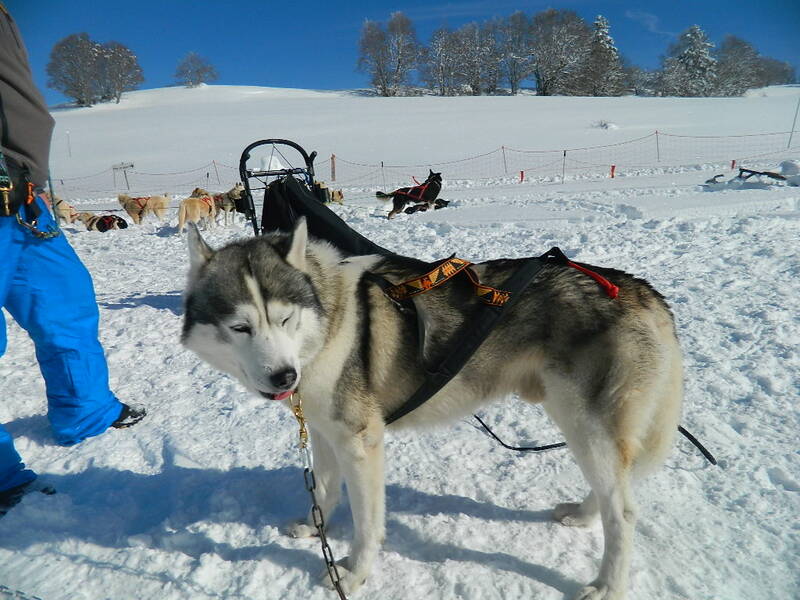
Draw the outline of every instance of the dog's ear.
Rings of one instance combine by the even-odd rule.
[[[190,262],[189,279],[191,282],[195,278],[201,267],[207,263],[214,253],[213,249],[204,241],[195,223],[187,222],[188,232],[188,245]]]
[[[301,217],[297,222],[293,233],[290,247],[285,259],[290,265],[301,271],[305,271],[306,261],[306,249],[308,238],[307,223],[305,217]]]

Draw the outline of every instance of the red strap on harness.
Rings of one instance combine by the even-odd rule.
[[[140,209],[144,209],[146,204],[149,197],[135,197],[137,198],[132,198],[136,203]]]
[[[613,299],[617,298],[619,291],[619,287],[612,283],[604,277],[593,271],[568,260],[567,265],[578,270],[594,279],[605,291],[610,298]]]

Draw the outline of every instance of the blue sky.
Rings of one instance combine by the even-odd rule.
[[[220,72],[219,84],[254,85],[324,89],[348,89],[368,86],[368,78],[356,70],[358,38],[365,18],[385,22],[393,11],[402,10],[412,19],[422,42],[427,42],[432,31],[441,26],[455,28],[472,21],[482,21],[522,10],[530,15],[550,7],[574,10],[589,22],[599,13],[607,17],[618,48],[634,63],[646,68],[657,68],[662,54],[676,35],[694,23],[699,24],[716,44],[729,32],[750,41],[763,54],[791,62],[800,73],[800,0],[762,0],[755,2],[708,0],[653,2],[607,1],[591,2],[578,0],[554,2],[530,0],[481,2],[391,1],[378,0],[341,3],[311,0],[303,2],[204,0],[5,0],[5,4],[18,22],[30,54],[34,77],[51,105],[65,100],[59,93],[47,88],[45,68],[54,43],[73,33],[86,32],[97,42],[117,41],[131,48],[137,55],[146,79],[143,88],[161,87],[172,84],[176,63],[191,50],[208,58]]]

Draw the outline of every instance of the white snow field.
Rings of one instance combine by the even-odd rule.
[[[519,180],[487,173],[453,178],[444,163],[506,147],[547,150],[613,144],[662,131],[684,136],[728,136],[789,131],[800,88],[767,88],[738,99],[574,98],[371,98],[355,93],[213,86],[130,92],[119,105],[57,110],[52,162],[56,191],[81,208],[116,209],[114,184],[67,182],[131,161],[140,172],[174,174],[217,161],[234,168],[245,145],[263,137],[289,138],[326,158],[335,153],[354,162],[417,165],[412,174],[421,179],[430,166],[442,171],[447,209],[386,219],[387,208],[373,198],[378,178],[345,188],[345,205],[333,207],[356,231],[397,252],[433,260],[453,253],[472,260],[537,255],[557,244],[574,260],[624,269],[651,282],[672,305],[685,358],[686,399],[682,423],[718,457],[714,468],[682,437],[664,467],[636,488],[639,511],[629,597],[633,600],[780,600],[800,597],[800,407],[800,188],[781,185],[707,193],[698,185],[716,173],[733,176],[728,160],[759,154],[732,148],[733,138],[714,138],[714,156],[698,154],[698,144],[664,162],[610,179],[605,166],[567,174]],[[129,430],[115,430],[67,449],[55,445],[48,429],[44,388],[29,338],[8,316],[9,350],[0,360],[0,419],[14,436],[26,463],[59,490],[55,496],[28,495],[0,524],[0,599],[17,591],[46,600],[329,599],[336,595],[322,585],[323,562],[317,540],[285,537],[280,528],[308,509],[293,418],[285,408],[248,395],[234,380],[213,370],[180,346],[181,296],[188,260],[173,208],[169,220],[101,234],[66,225],[64,232],[93,275],[113,388],[121,399],[146,405],[148,418]],[[567,449],[526,455],[506,451],[465,420],[440,429],[387,434],[387,539],[370,579],[353,598],[503,600],[569,598],[596,574],[603,544],[600,526],[583,530],[562,527],[550,518],[555,503],[582,498],[588,488]],[[562,438],[539,408],[508,397],[480,413],[507,443],[554,443]],[[346,502],[330,519],[330,539],[335,557],[344,558],[353,527]],[[235,226],[210,228],[204,235],[215,246],[253,233],[240,219]],[[768,150],[750,166],[777,169],[781,161],[800,158],[800,138],[791,150]],[[163,189],[178,198],[189,194],[197,178],[163,175]],[[231,167],[226,177],[200,175],[221,192],[236,178]]]

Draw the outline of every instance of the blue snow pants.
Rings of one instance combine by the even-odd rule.
[[[109,388],[106,360],[98,338],[98,311],[91,276],[63,235],[48,239],[38,239],[23,227],[13,217],[0,217],[0,304],[30,336],[34,342],[37,360],[46,385],[49,421],[56,441],[62,445],[72,445],[103,432],[119,417],[123,406]],[[0,492],[35,479],[36,475],[23,464],[6,429],[0,425]],[[41,211],[37,227],[43,230],[55,223],[43,200],[36,198]],[[0,310],[0,357],[4,354],[7,346],[6,325]],[[11,390],[5,389],[0,396],[25,394],[30,393],[24,389]]]

